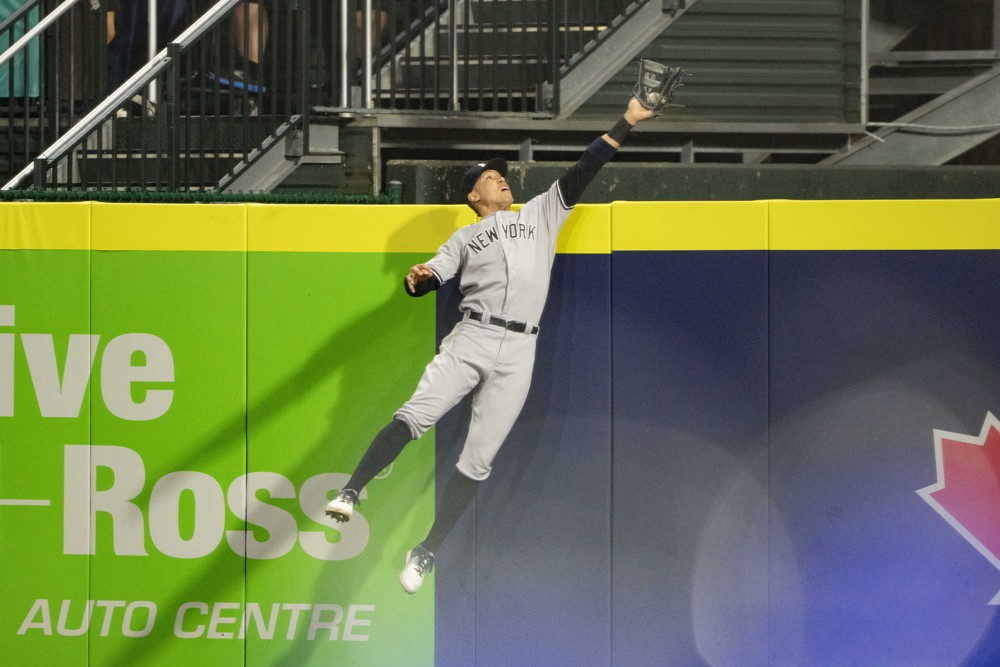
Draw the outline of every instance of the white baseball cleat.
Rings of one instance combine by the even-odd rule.
[[[405,591],[410,594],[416,593],[422,586],[425,576],[433,570],[435,555],[420,545],[410,550],[406,556],[406,564],[400,575],[400,582]]]
[[[354,490],[348,489],[344,489],[338,493],[334,499],[327,504],[325,511],[326,515],[341,523],[349,521],[352,516],[354,506],[359,503],[358,495]]]

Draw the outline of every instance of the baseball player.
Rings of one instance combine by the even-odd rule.
[[[409,551],[399,580],[407,593],[415,593],[433,567],[435,555],[444,538],[475,495],[478,484],[489,476],[493,460],[522,409],[530,385],[540,319],[546,298],[559,231],[592,178],[614,155],[634,125],[655,114],[632,97],[623,116],[612,129],[589,145],[576,163],[545,192],[513,212],[513,195],[506,179],[507,163],[499,157],[471,167],[463,174],[459,188],[467,204],[479,214],[480,220],[455,232],[428,262],[411,267],[404,281],[409,295],[421,297],[457,276],[460,281],[462,319],[442,342],[439,351],[426,368],[411,399],[394,414],[392,421],[377,434],[345,488],[327,505],[326,513],[339,522],[349,521],[361,489],[396,458],[406,444],[422,435],[469,392],[474,392],[469,432],[454,473],[446,485],[432,528],[424,541]]]

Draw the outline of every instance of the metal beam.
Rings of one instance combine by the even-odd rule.
[[[993,20],[992,43],[993,49],[1000,50],[1000,0],[994,0],[993,5]]]
[[[874,78],[869,85],[869,92],[871,96],[911,95],[934,96],[940,95],[952,90],[959,86],[969,79],[968,75],[963,76],[957,73],[952,75],[944,74],[927,74]]]
[[[899,44],[918,26],[924,21],[929,14],[939,3],[931,0],[872,0],[868,27],[867,40],[868,48],[873,52],[889,51]]]
[[[882,128],[853,146],[846,152],[826,158],[822,164],[889,165],[942,165],[1000,133],[996,109],[1000,108],[1000,65],[890,123],[869,125]]]
[[[561,79],[559,94],[559,118],[566,118],[580,107],[612,77],[631,61],[654,39],[698,1],[688,0],[684,2],[668,2],[664,0],[649,0],[620,26],[610,33],[598,49],[593,49]]]
[[[278,186],[302,164],[342,164],[343,154],[339,149],[339,127],[335,125],[313,125],[310,129],[310,143],[308,155],[303,153],[302,133],[299,129],[301,118],[297,116],[283,125],[244,161],[236,168],[231,176],[223,179],[217,186],[218,191],[270,192]]]
[[[382,114],[340,113],[340,109],[325,107],[312,107],[310,121],[314,124],[327,118],[330,122],[359,127],[403,128],[417,130],[524,132],[557,132],[576,131],[589,133],[607,130],[607,118],[583,119],[551,119],[527,117],[522,114],[481,113],[460,115],[434,112],[414,113],[386,113]],[[663,116],[643,123],[636,131],[640,133],[703,134],[729,135],[734,134],[772,136],[779,135],[828,136],[853,134],[864,131],[864,125],[857,123],[805,122],[679,121],[671,119],[668,112]]]
[[[958,50],[869,52],[869,64],[873,66],[887,66],[903,64],[929,65],[984,64],[992,64],[1000,60],[1000,52],[993,50]]]

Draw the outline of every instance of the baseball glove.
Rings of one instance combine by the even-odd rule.
[[[639,65],[639,73],[638,80],[632,91],[632,96],[636,98],[644,108],[653,111],[655,116],[661,114],[670,102],[677,88],[682,85],[681,79],[686,73],[682,68],[667,66],[648,59],[641,59]]]

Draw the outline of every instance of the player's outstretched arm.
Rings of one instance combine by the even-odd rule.
[[[566,172],[559,180],[561,197],[566,206],[571,207],[577,203],[588,185],[604,165],[610,161],[635,124],[653,116],[654,112],[644,107],[634,96],[630,101],[624,114],[608,132],[594,140],[581,156],[577,163]]]
[[[421,296],[435,289],[439,286],[436,278],[430,266],[426,264],[417,264],[411,268],[405,277],[404,281],[407,293],[413,296]]]
[[[639,122],[649,119],[655,115],[653,111],[642,106],[638,99],[634,97],[631,98],[623,118],[630,128]],[[618,133],[612,132],[603,135],[602,138],[616,149],[620,148],[621,142],[610,135]]]

